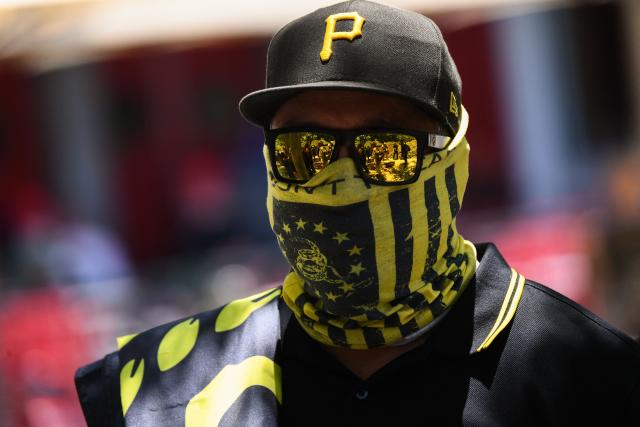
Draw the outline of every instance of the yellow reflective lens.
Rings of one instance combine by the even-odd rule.
[[[279,175],[286,179],[298,181],[306,181],[329,164],[331,160],[335,146],[335,139],[330,135],[311,132],[286,132],[278,135],[275,139],[275,162]]]
[[[411,135],[396,133],[368,133],[355,137],[355,148],[364,172],[373,181],[390,183],[407,181],[415,177],[418,157],[418,144],[416,138]]]

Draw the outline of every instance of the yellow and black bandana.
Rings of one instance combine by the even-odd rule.
[[[445,150],[425,155],[422,172],[417,182],[408,185],[391,187],[368,185],[358,174],[352,159],[342,158],[332,163],[306,183],[301,185],[280,183],[271,175],[267,201],[270,223],[282,251],[292,268],[283,283],[283,298],[309,336],[325,344],[363,349],[403,342],[423,330],[452,305],[475,273],[476,255],[474,246],[457,233],[455,219],[461,205],[468,178],[469,145],[465,137],[468,121],[468,114],[463,110],[463,119],[459,131]]]

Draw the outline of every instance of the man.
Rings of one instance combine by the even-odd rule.
[[[525,278],[507,265],[493,244],[475,245],[461,237],[454,226],[467,182],[469,145],[465,137],[470,118],[460,102],[461,81],[439,30],[431,20],[417,14],[365,1],[351,1],[320,9],[288,24],[273,37],[268,54],[266,89],[247,95],[239,105],[244,118],[265,128],[265,156],[269,180],[267,207],[271,226],[291,269],[281,287],[121,340],[119,351],[77,372],[78,393],[90,425],[125,423],[129,425],[570,425],[578,424],[633,425],[640,423],[640,346],[567,298]],[[365,155],[371,147],[381,153],[380,166],[372,169]],[[406,160],[393,159],[393,145],[406,145]],[[315,148],[331,155],[308,158]]]

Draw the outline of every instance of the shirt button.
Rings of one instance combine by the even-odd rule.
[[[357,392],[356,393],[356,398],[360,400],[364,400],[367,399],[368,395],[368,390],[364,389]]]

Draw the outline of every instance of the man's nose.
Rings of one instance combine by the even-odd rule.
[[[342,158],[349,157],[349,152],[348,148],[345,145],[341,145],[339,151],[339,153],[338,158]]]

